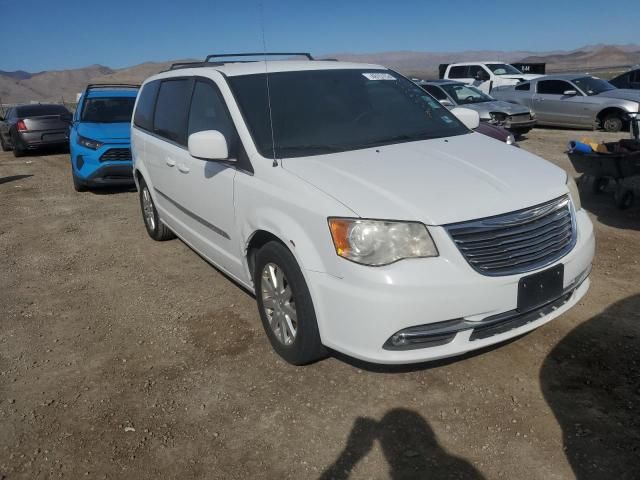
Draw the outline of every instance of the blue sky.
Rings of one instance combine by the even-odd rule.
[[[597,0],[478,1],[456,0],[446,2],[418,1],[309,0],[305,1],[245,0],[173,1],[151,0],[32,0],[26,1],[0,0],[0,8],[3,18],[3,48],[0,57],[0,70],[22,70],[32,71],[72,68],[98,63],[117,68],[152,60],[156,61],[192,57],[198,58],[214,52],[262,51],[261,3],[268,50],[310,51],[316,54],[405,50],[423,51],[504,50],[526,50],[541,51],[578,48],[587,44],[639,42],[640,11],[631,0],[608,2]]]

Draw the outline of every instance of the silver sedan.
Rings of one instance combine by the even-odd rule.
[[[477,111],[482,121],[508,129],[516,135],[520,135],[529,131],[536,123],[536,119],[529,108],[512,103],[497,100],[474,87],[460,82],[448,80],[439,80],[427,81],[423,80],[416,83],[433,96],[444,106],[450,108],[459,106]]]
[[[498,87],[491,92],[495,98],[514,103],[530,108],[535,114],[540,125],[595,129],[600,127],[607,131],[614,132],[622,130],[628,122],[628,113],[638,113],[640,106],[640,91],[634,90],[618,89],[607,81],[588,75],[565,74],[545,76],[513,86]]]

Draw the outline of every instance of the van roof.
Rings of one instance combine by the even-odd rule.
[[[328,60],[315,60],[311,61],[289,60],[278,60],[270,61],[258,60],[260,61],[220,63],[211,62],[211,66],[204,64],[162,72],[149,78],[148,80],[178,76],[188,76],[200,74],[207,71],[216,71],[230,77],[243,75],[262,74],[266,72],[272,73],[294,71],[357,69],[388,70],[384,66],[373,64],[357,63]]]

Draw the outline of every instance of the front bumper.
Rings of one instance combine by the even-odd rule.
[[[533,119],[525,121],[517,120],[510,120],[508,117],[501,126],[506,129],[511,131],[516,130],[514,131],[523,130],[530,130],[536,125],[537,121]]]
[[[113,160],[106,160],[104,159],[114,158],[114,155],[109,155],[110,151],[127,149],[131,146],[128,144],[104,144],[101,148],[94,150],[76,144],[71,147],[71,157],[72,167],[77,178],[83,183],[88,186],[122,186],[134,184],[133,173],[133,164],[131,159]]]
[[[458,355],[504,341],[532,330],[554,319],[576,304],[589,288],[589,278],[580,279],[589,271],[594,253],[595,243],[592,224],[582,209],[576,215],[578,235],[575,247],[557,263],[564,263],[564,287],[567,293],[566,299],[549,310],[541,310],[536,318],[517,319],[491,331],[485,330],[489,320],[501,319],[512,320],[510,313],[516,309],[519,278],[536,272],[500,277],[488,277],[475,272],[461,255],[443,228],[429,228],[440,251],[439,258],[404,260],[385,267],[368,267],[349,263],[342,278],[323,273],[308,271],[306,273],[315,308],[322,341],[326,346],[365,361],[390,364],[415,363]],[[396,333],[407,328],[441,323],[461,318],[468,327],[458,331],[444,342],[436,342],[423,348],[396,350],[384,348],[385,343]]]

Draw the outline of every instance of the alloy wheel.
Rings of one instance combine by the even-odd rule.
[[[145,185],[142,192],[142,201],[144,218],[146,223],[148,227],[151,231],[155,231],[156,224],[153,203],[148,189]]]
[[[270,327],[275,336],[281,344],[288,346],[293,344],[296,338],[298,326],[297,315],[293,294],[288,281],[282,269],[274,263],[267,263],[264,267],[261,274],[261,282],[260,289],[263,308]]]

